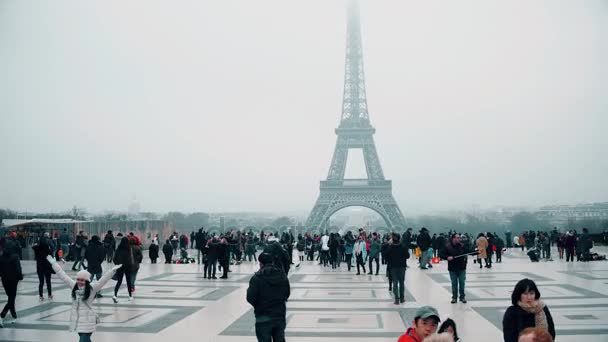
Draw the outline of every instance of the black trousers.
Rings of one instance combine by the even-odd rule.
[[[404,283],[405,271],[405,267],[392,267],[390,271],[391,276],[392,280],[392,287],[393,293],[395,297],[395,300],[403,300],[405,292]]]
[[[0,315],[1,318],[5,318],[9,310],[13,318],[17,318],[15,307],[15,304],[17,292],[18,281],[14,282],[5,281],[3,277],[2,282],[3,287],[8,298],[7,303],[3,309]]]
[[[164,254],[165,256],[165,264],[171,264],[172,256],[171,254]]]
[[[215,259],[208,259],[207,264],[205,264],[204,269],[204,271],[207,276],[207,278],[215,277],[216,275],[216,264],[217,260]]]
[[[260,323],[255,323],[256,335],[258,342],[285,342],[285,337],[286,319],[273,319],[272,321]]]
[[[375,259],[376,267],[376,275],[378,274],[379,270],[379,257],[377,256],[375,257],[369,257],[369,273],[372,274],[373,274],[373,262]]]
[[[121,268],[116,271],[117,282],[114,289],[114,296],[117,296],[118,291],[122,285],[123,277],[123,275],[126,279],[128,294],[130,296],[132,296],[131,291],[133,287],[132,281],[134,278],[131,271],[125,271]]]
[[[365,260],[364,262],[362,254],[358,254],[360,255],[356,255],[357,268],[357,272],[359,275],[360,271],[360,265],[363,269],[363,273],[366,273],[365,264]]]
[[[352,266],[351,263],[353,254],[352,253],[350,254],[345,254],[346,259],[345,260],[345,261],[347,264],[348,271],[350,271]]]
[[[567,248],[566,251],[566,262],[572,261],[573,263],[574,259],[574,249],[572,248]]]
[[[38,286],[39,293],[39,297],[43,297],[43,292],[44,282],[46,281],[48,296],[52,296],[51,275],[51,273],[37,272],[38,277],[39,281],[39,288]]]

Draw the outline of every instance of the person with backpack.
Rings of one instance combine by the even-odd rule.
[[[76,280],[69,277],[53,257],[49,255],[47,259],[58,276],[71,290],[72,304],[70,315],[70,323],[69,330],[78,332],[80,342],[91,342],[91,335],[95,332],[96,327],[99,322],[99,317],[92,306],[97,294],[101,291],[103,287],[112,277],[116,271],[122,268],[120,264],[115,266],[95,283],[91,283],[91,275],[88,271],[84,270],[79,271],[76,275]]]
[[[296,248],[298,252],[298,265],[304,261],[304,255],[306,244],[306,243],[303,237],[301,235],[298,237],[298,241],[296,245]]]

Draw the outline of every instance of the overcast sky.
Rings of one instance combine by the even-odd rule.
[[[336,139],[333,129],[339,124],[343,86],[345,34],[345,0],[287,1],[283,0],[161,1],[0,1],[0,206],[21,210],[65,210],[76,204],[92,211],[126,208],[135,193],[144,210],[265,211],[310,210],[318,194],[319,180],[326,178]],[[364,54],[370,118],[377,130],[375,141],[386,178],[393,180],[393,192],[406,216],[428,211],[503,205],[537,205],[608,200],[608,2],[603,0],[573,1],[399,1],[364,0],[361,7]]]

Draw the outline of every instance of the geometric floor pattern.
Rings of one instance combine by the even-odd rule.
[[[288,304],[286,335],[289,341],[304,342],[317,341],[394,342],[409,326],[416,308],[422,305],[435,305],[443,318],[452,317],[458,325],[459,335],[466,341],[502,341],[501,322],[505,310],[510,304],[510,293],[515,283],[525,277],[535,280],[554,318],[559,341],[608,341],[608,262],[568,263],[561,261],[530,263],[521,250],[510,250],[503,257],[503,263],[493,265],[492,269],[480,269],[470,260],[467,271],[467,304],[450,304],[450,282],[445,261],[424,272],[414,267],[415,260],[411,258],[406,275],[406,303],[398,306],[392,304],[384,269],[380,269],[380,275],[355,275],[355,270],[348,272],[345,265],[335,272],[311,262],[305,262],[300,269],[290,272],[291,296]],[[185,340],[231,342],[256,341],[253,310],[245,299],[249,278],[258,269],[257,264],[248,262],[233,267],[228,280],[207,280],[202,277],[202,267],[196,264],[182,265],[151,264],[144,259],[136,284],[135,301],[127,302],[125,285],[119,292],[119,305],[111,302],[115,281],[110,281],[101,292],[105,296],[93,303],[102,321],[93,337],[94,341],[124,341],[141,339],[147,342]],[[34,262],[22,262],[25,280],[19,284],[17,303],[18,322],[0,329],[0,341],[74,341],[78,336],[67,331],[70,308],[70,290],[53,275],[54,301],[38,303],[38,282]],[[7,298],[0,288],[0,304]],[[595,248],[600,253],[607,253],[607,248]],[[67,271],[72,277],[76,272]],[[71,265],[64,265],[68,271]]]

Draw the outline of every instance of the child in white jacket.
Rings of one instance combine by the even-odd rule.
[[[79,342],[91,342],[91,335],[95,332],[98,321],[98,317],[92,306],[97,294],[112,277],[113,275],[123,265],[117,265],[112,268],[110,272],[105,273],[98,281],[91,284],[91,274],[85,270],[79,271],[76,276],[76,280],[72,279],[64,272],[62,268],[53,257],[49,255],[47,259],[59,278],[72,290],[71,294],[72,298],[72,307],[70,315],[70,331],[77,331],[80,337]]]

